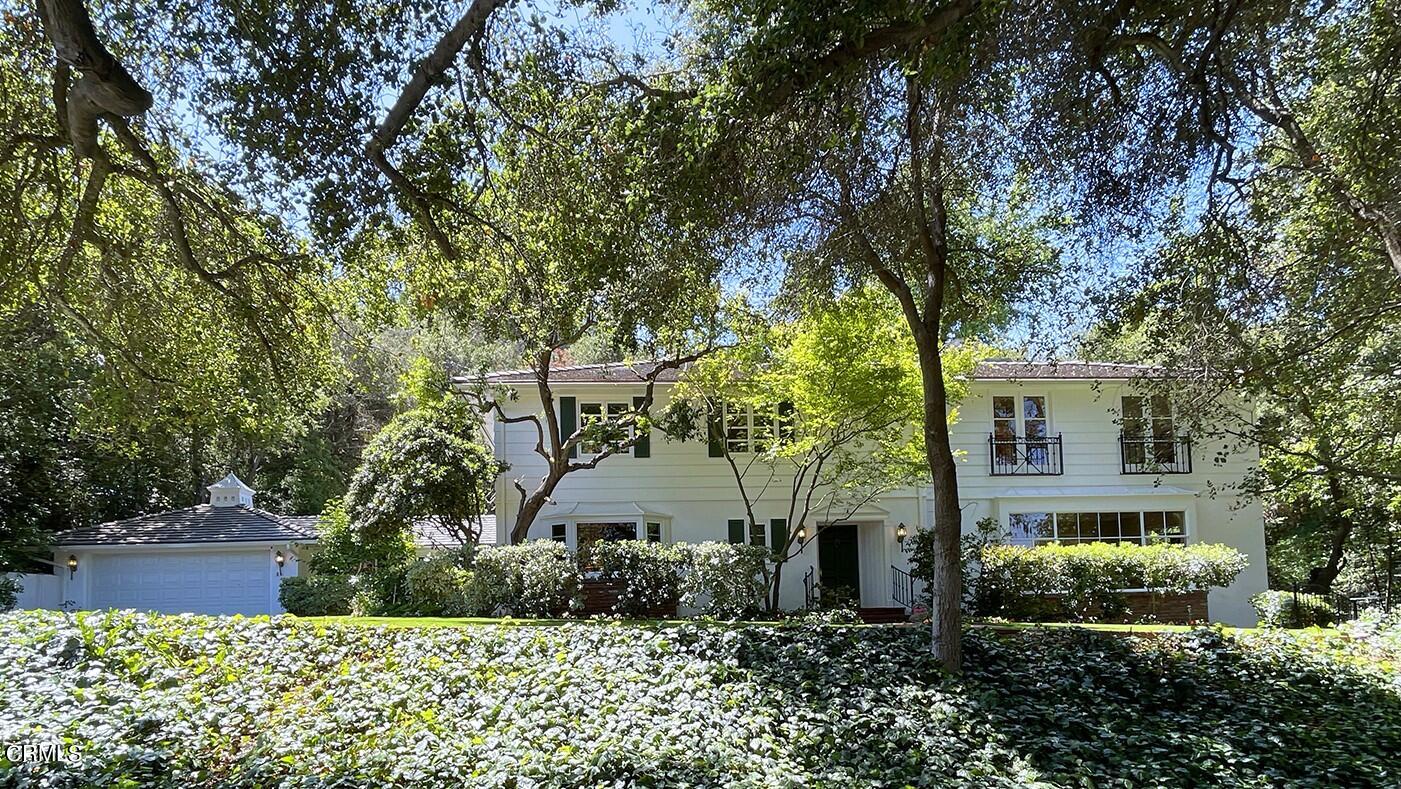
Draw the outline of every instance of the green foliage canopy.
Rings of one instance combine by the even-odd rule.
[[[462,544],[475,543],[480,536],[482,516],[491,513],[492,493],[497,476],[505,468],[478,439],[482,425],[470,407],[459,399],[448,397],[396,416],[367,446],[360,466],[351,481],[344,506],[354,527],[369,536],[411,533],[419,520],[430,520]]]

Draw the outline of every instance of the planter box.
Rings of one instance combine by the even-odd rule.
[[[624,587],[623,582],[612,580],[584,580],[581,585],[583,607],[579,613],[584,617],[615,614],[614,607]],[[677,601],[671,601],[667,604],[653,607],[643,612],[642,618],[661,619],[677,619]]]

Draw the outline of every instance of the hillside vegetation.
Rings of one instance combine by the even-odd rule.
[[[1396,671],[1397,640],[1380,631],[1357,637],[1269,633],[1237,639],[1210,629],[1140,641],[1073,629],[1034,629],[1012,635],[967,631],[965,673],[944,677],[928,653],[928,634],[919,629],[809,625],[724,627],[685,624],[666,628],[594,623],[531,626],[397,629],[260,619],[26,612],[0,615],[0,742],[74,745],[75,759],[17,763],[0,751],[0,785],[351,786],[466,783],[476,786],[1234,786],[1395,786],[1401,783],[1401,688]]]

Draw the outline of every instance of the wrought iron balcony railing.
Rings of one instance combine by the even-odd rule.
[[[1121,474],[1187,474],[1192,472],[1191,447],[1190,437],[1184,436],[1162,437],[1127,436],[1121,433],[1119,438],[1121,459]]]
[[[1022,437],[1000,438],[991,433],[988,438],[990,453],[990,475],[997,476],[1026,475],[1031,476],[1059,475],[1063,473],[1063,448],[1061,435],[1032,438]]]

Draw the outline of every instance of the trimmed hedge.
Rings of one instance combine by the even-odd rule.
[[[1075,545],[1049,544],[1035,547],[995,544],[981,547],[977,599],[990,609],[975,613],[1020,619],[1086,621],[1117,619],[1128,611],[1122,589],[1144,589],[1161,594],[1175,594],[1228,585],[1247,567],[1248,557],[1233,548],[1218,544],[1175,544],[1090,543]]]
[[[1208,629],[1147,643],[1063,628],[1001,637],[973,630],[965,634],[965,673],[947,678],[932,660],[923,629],[830,626],[640,627],[617,624],[403,629],[317,625],[295,620],[24,612],[0,615],[0,740],[8,744],[70,741],[79,758],[15,763],[0,749],[0,785],[60,785],[202,787],[441,785],[563,787],[592,786],[949,786],[1004,787],[1161,786],[1396,786],[1401,780],[1401,699],[1386,660],[1351,655],[1352,647],[1275,632],[1238,641]]]
[[[450,552],[418,560],[406,570],[394,568],[394,580],[380,579],[371,586],[402,590],[402,598],[392,610],[367,610],[356,602],[352,607],[356,614],[391,613],[395,615],[557,617],[577,613],[583,605],[580,592],[583,576],[574,558],[563,545],[544,539],[519,545],[482,548],[472,552]],[[592,548],[592,560],[605,578],[622,582],[622,591],[612,613],[637,617],[680,604],[696,610],[700,616],[721,619],[747,618],[757,613],[763,605],[765,550],[759,547],[722,543],[664,544],[630,540],[599,543]],[[291,614],[310,615],[305,608],[284,605]]]
[[[698,610],[701,616],[729,620],[749,618],[758,614],[763,607],[766,584],[764,577],[765,562],[770,558],[767,549],[757,546],[716,542],[705,542],[689,546],[689,561],[682,583],[682,600],[685,605]]]
[[[356,591],[348,576],[332,574],[315,574],[304,576],[286,577],[281,580],[278,597],[282,606],[287,612],[301,616],[316,616],[347,615],[351,613],[352,601]]]
[[[464,593],[477,607],[477,613],[486,615],[501,611],[519,617],[543,617],[558,616],[580,607],[579,588],[582,578],[578,565],[564,545],[548,540],[536,540],[516,545],[490,547],[477,552],[470,577],[470,587]]]
[[[474,546],[464,549],[444,551],[416,561],[404,572],[404,586],[408,605],[417,616],[471,616],[480,614],[486,603],[479,599],[480,591],[470,567],[476,552]]]

